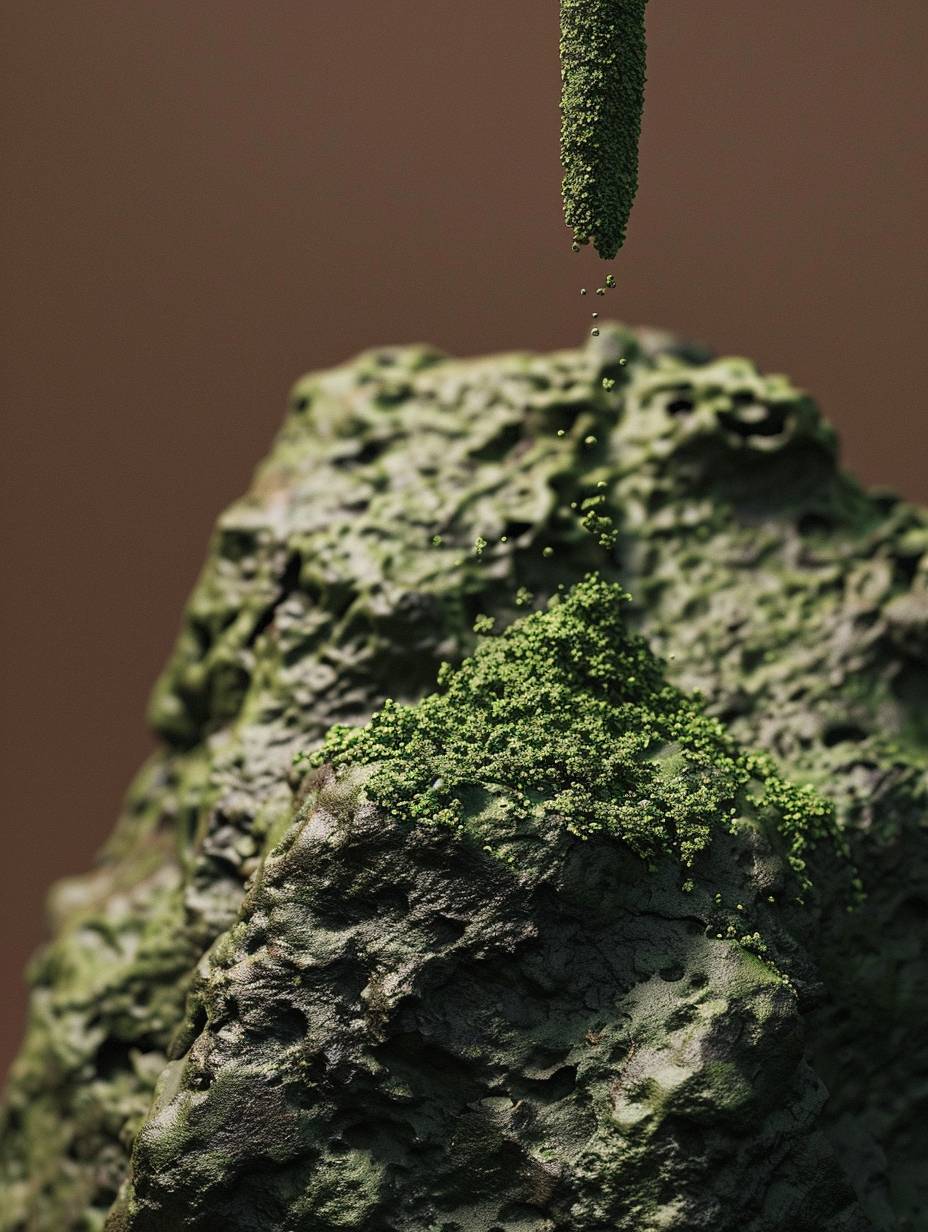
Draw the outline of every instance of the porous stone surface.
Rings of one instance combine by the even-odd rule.
[[[837,872],[844,848],[827,804],[784,783],[765,759],[741,753],[720,726],[663,681],[659,664],[626,625],[622,589],[592,574],[549,606],[487,639],[459,670],[443,669],[437,691],[413,706],[387,702],[366,728],[336,728],[317,752],[296,822],[265,863],[232,930],[215,948],[189,1003],[186,1054],[170,1068],[133,1152],[131,1178],[110,1225],[124,1229],[195,1228],[593,1229],[605,1227],[864,1228],[866,1223],[819,1122],[825,1093],[806,1061],[799,1006],[813,972],[789,925],[810,865],[799,855],[811,846]]]
[[[556,1229],[841,1227],[925,1228],[928,975],[925,971],[928,696],[928,518],[890,495],[865,493],[838,470],[833,435],[807,396],[742,360],[717,360],[656,333],[607,327],[587,350],[454,361],[423,347],[384,349],[297,383],[283,430],[245,498],[223,515],[151,712],[163,745],[133,785],[115,834],[93,871],[54,892],[55,939],[33,964],[30,1024],[7,1091],[0,1162],[0,1229],[13,1232],[162,1228]],[[502,629],[593,570],[633,592],[630,616],[683,690],[695,690],[743,747],[767,751],[783,775],[826,796],[864,883],[865,902],[848,912],[833,859],[820,854],[817,887],[758,928],[766,953],[740,945],[739,914],[763,902],[772,866],[785,887],[798,874],[770,835],[733,834],[721,822],[687,893],[671,854],[649,868],[619,840],[552,829],[516,868],[438,828],[409,827],[341,781],[309,785],[293,756],[318,746],[331,725],[366,723],[387,697],[409,703],[434,690],[439,668],[474,651],[478,616]]]

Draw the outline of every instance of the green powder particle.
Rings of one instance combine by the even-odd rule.
[[[580,525],[595,538],[601,547],[610,550],[618,543],[619,533],[612,516],[599,512],[607,499],[603,493],[584,499],[580,507],[584,515],[581,519]]]
[[[566,223],[574,235],[574,246],[592,242],[601,258],[612,259],[621,246],[638,184],[638,148],[646,68],[645,0],[561,0],[561,157],[564,174],[562,188]]]

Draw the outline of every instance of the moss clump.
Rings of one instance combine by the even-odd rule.
[[[620,839],[644,859],[667,853],[689,866],[720,823],[734,828],[742,816],[768,815],[787,840],[794,869],[804,879],[804,852],[809,843],[825,836],[838,841],[832,808],[807,788],[794,788],[779,778],[768,758],[742,752],[717,721],[700,712],[699,704],[665,681],[661,663],[626,623],[625,607],[631,597],[618,585],[592,573],[547,608],[519,620],[498,637],[488,639],[456,670],[445,664],[439,672],[438,691],[413,706],[387,701],[364,729],[337,725],[310,760],[315,764],[376,766],[365,790],[376,803],[402,821],[450,825],[465,834],[469,816],[491,796],[497,809],[512,822],[530,827],[560,823],[581,840],[603,831]]]
[[[564,173],[562,188],[566,223],[573,230],[575,246],[592,241],[601,257],[611,259],[622,245],[638,181],[638,149],[646,69],[645,0],[561,0],[561,156]]]

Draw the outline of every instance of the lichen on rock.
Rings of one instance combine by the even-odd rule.
[[[666,681],[641,638],[626,628],[622,589],[591,574],[544,610],[522,618],[460,665],[440,671],[440,690],[409,706],[386,703],[365,727],[331,731],[298,793],[304,803],[247,894],[239,920],[216,949],[190,1000],[190,1046],[136,1140],[130,1182],[109,1225],[127,1232],[211,1228],[415,1230],[661,1228],[866,1228],[851,1186],[821,1128],[823,1093],[804,1056],[799,1005],[812,968],[790,928],[798,888],[782,832],[784,787],[773,773],[754,798],[746,787],[766,771]],[[789,831],[835,849],[813,798]]]
[[[473,1178],[475,1212],[449,1218],[484,1232],[493,1201],[507,1232],[556,1218],[555,1227],[691,1227],[690,1176],[716,1228],[804,1227],[801,1209],[783,1226],[781,1198],[802,1193],[813,1223],[917,1232],[925,1202],[926,1121],[918,1112],[925,1071],[928,748],[928,519],[887,493],[866,493],[838,470],[834,435],[810,399],[786,380],[647,331],[606,325],[585,350],[456,361],[424,347],[381,349],[296,384],[285,425],[247,495],[222,516],[151,712],[162,746],[131,789],[122,819],[94,871],[55,892],[55,939],[33,967],[28,1036],[7,1090],[0,1158],[2,1232],[98,1232],[108,1227],[245,1228],[352,1226],[380,1229],[405,1169],[430,1168],[447,1123],[424,1112],[447,1066],[455,1073],[457,1177]],[[636,855],[617,824],[583,838],[525,813],[538,835],[511,864],[497,829],[513,815],[476,808],[489,789],[447,794],[492,830],[486,843],[395,815],[378,800],[373,745],[400,714],[444,723],[482,670],[495,672],[522,628],[550,627],[591,570],[635,595],[621,604],[620,646],[645,636],[648,691],[595,714],[627,737],[615,712],[628,703],[668,722],[660,696],[715,730],[710,757],[757,758],[768,800],[750,782],[706,824],[713,835],[687,869],[673,840]],[[292,763],[338,726],[367,734],[330,736],[329,753],[358,753],[344,782]],[[414,1129],[394,1142],[375,1116],[362,1132],[352,1101],[373,1093],[389,1128],[399,1107]],[[531,1152],[555,1132],[572,1148],[563,1172]],[[657,740],[641,751],[640,774],[661,776],[675,767]],[[470,1021],[473,1047],[457,1071],[451,1028]],[[532,1035],[553,997],[559,1007],[548,1044]],[[459,749],[460,762],[484,774],[483,750]],[[681,1201],[659,1189],[663,1169],[681,1180]],[[503,1069],[514,1076],[515,1101],[491,1084]],[[597,764],[591,774],[594,804],[609,804]],[[417,776],[411,802],[441,790]],[[536,1108],[536,1131],[516,1124],[524,1107]],[[780,1149],[783,1166],[772,1180],[763,1161]],[[850,889],[849,866],[858,867],[866,897]],[[820,826],[829,840],[792,847]],[[594,1181],[620,1176],[621,1194]],[[698,963],[708,983],[688,990]]]

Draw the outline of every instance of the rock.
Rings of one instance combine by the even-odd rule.
[[[458,1129],[460,1174],[436,1171],[447,1195],[472,1188],[475,1211],[448,1216],[477,1231],[494,1201],[508,1228],[628,1226],[694,1227],[690,1194],[713,1227],[772,1227],[797,1196],[825,1227],[917,1228],[926,1203],[926,1121],[917,1114],[925,1077],[926,781],[928,658],[919,623],[928,590],[928,519],[899,500],[865,493],[837,470],[833,435],[807,396],[744,361],[711,359],[660,334],[606,327],[588,350],[453,362],[423,347],[381,350],[297,384],[283,430],[247,497],[223,515],[151,712],[163,745],[131,789],[124,814],[95,871],[55,892],[56,938],[34,965],[30,1026],[7,1093],[0,1166],[0,1229],[52,1232],[121,1228],[415,1227],[423,1170],[414,1139],[385,1140],[416,1099],[435,1117],[416,1132],[442,1135],[447,1089],[469,1113]],[[815,884],[772,925],[751,922],[767,954],[736,945],[692,906],[705,886],[684,893],[673,854],[662,852],[651,874],[619,839],[552,834],[551,860],[515,870],[435,829],[405,826],[380,806],[342,800],[343,783],[309,786],[293,755],[316,748],[332,724],[366,724],[388,696],[401,706],[432,692],[441,661],[457,664],[475,649],[478,616],[502,630],[593,570],[633,591],[629,613],[680,688],[696,690],[743,748],[766,751],[783,774],[828,798],[868,895],[857,911],[845,910],[842,857],[772,845],[783,877]],[[527,987],[520,946],[536,948],[541,977],[566,919],[582,955],[619,927],[608,975],[585,959],[525,1002],[592,1019],[612,997],[607,1055],[558,1018],[566,1059],[540,1060],[502,1031],[500,998]],[[554,1140],[559,1108],[580,1137],[600,1115],[612,1138],[592,1135],[572,1163],[573,1191],[530,1153],[535,1139],[489,1082],[504,1061],[528,1106],[545,1108],[538,1137]],[[440,974],[484,947],[489,958],[470,976],[486,1029],[456,1070],[457,1007]],[[755,902],[765,874],[715,817],[708,860],[721,887],[740,877]],[[655,954],[704,953],[710,983],[686,993],[690,960],[678,980],[629,966],[635,936]],[[292,986],[292,1016],[272,1014],[291,952],[319,971],[319,985]],[[381,934],[390,941],[381,987],[362,1003],[360,981]],[[725,1093],[706,1069],[714,1056],[720,1065],[760,1063]],[[577,906],[598,868],[625,872],[602,889],[603,907]],[[357,1104],[375,1090],[391,1115],[362,1129]],[[790,984],[745,983],[739,973],[771,964]],[[315,1045],[335,1047],[333,1071],[313,1069]],[[609,1114],[582,1101],[619,1083]],[[635,1149],[616,1159],[613,1126],[625,1127]],[[680,1180],[680,1208],[660,1189],[662,1177]],[[396,1179],[405,1165],[421,1171],[398,1198]],[[720,1151],[717,1188],[699,1170]],[[434,1054],[416,1044],[421,1028],[434,1029]],[[390,901],[388,876],[402,867],[406,879]],[[226,999],[239,976],[247,993],[236,1007]],[[373,898],[352,873],[370,866]],[[622,1177],[611,1196],[593,1177]],[[382,1049],[382,1072],[364,1067]],[[214,1187],[221,1174],[234,1208]],[[342,900],[345,917],[324,923]]]
[[[277,845],[191,996],[187,1037],[193,1041],[137,1137],[129,1186],[110,1226],[134,1232],[171,1228],[406,1229],[799,1228],[868,1226],[819,1122],[826,1093],[806,1060],[799,1007],[810,964],[787,925],[799,883],[789,855],[818,837],[834,865],[842,864],[828,809],[788,787],[763,760],[746,756],[663,679],[657,662],[624,625],[622,589],[590,575],[548,611],[523,618],[480,649],[418,706],[385,705],[366,728],[335,730],[314,760],[339,768],[312,775],[294,824]]]

